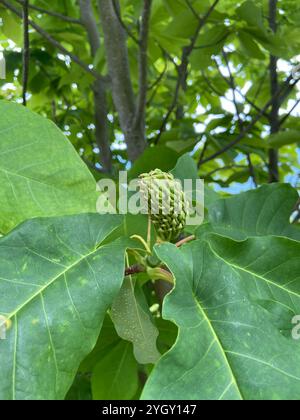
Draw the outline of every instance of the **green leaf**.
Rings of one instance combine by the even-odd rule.
[[[300,312],[300,290],[299,281],[300,243],[283,238],[268,237],[250,239],[244,242],[239,242],[213,235],[208,242],[198,241],[179,249],[169,243],[156,248],[158,255],[174,274],[176,281],[176,285],[172,293],[167,296],[164,305],[164,318],[171,320],[179,326],[179,333],[176,343],[170,351],[164,355],[154,369],[145,387],[142,398],[166,400],[172,399],[223,400],[298,400],[300,392],[300,356],[298,343],[293,340],[289,330],[289,337],[281,328],[292,330],[292,317]],[[278,321],[278,312],[280,317],[289,320],[285,325]]]
[[[195,161],[188,153],[179,158],[177,163],[175,167],[171,172],[174,176],[177,179],[184,183],[184,180],[190,179],[194,182],[199,179],[197,166]],[[207,186],[205,186],[205,204],[206,206],[215,202],[220,198],[218,194]],[[195,183],[194,186],[195,188]]]
[[[63,399],[72,383],[80,363],[91,351],[96,343],[106,311],[120,290],[124,274],[124,254],[127,243],[119,241],[100,246],[106,237],[122,223],[123,219],[118,216],[79,215],[59,218],[45,218],[28,221],[0,240],[0,314],[11,321],[11,327],[7,332],[7,339],[0,342],[0,367],[2,374],[0,386],[0,399],[6,400],[43,399]]]
[[[90,212],[95,212],[97,197],[95,180],[70,143],[53,123],[33,113],[21,106],[10,102],[0,101],[0,112],[2,116],[0,123],[1,140],[0,145],[0,232],[6,233],[21,222],[30,218],[42,216],[57,216]]]
[[[75,380],[66,397],[66,400],[75,401],[85,401],[92,400],[92,396],[90,380],[88,376],[86,375],[78,375]]]
[[[134,397],[138,389],[138,366],[132,351],[132,344],[122,341],[101,360],[94,369],[92,376],[92,391],[94,400],[129,400]]]
[[[176,38],[185,38],[189,39],[194,35],[197,27],[198,21],[191,11],[188,9],[182,12],[172,19],[171,23],[166,27],[165,33],[169,36]]]
[[[266,57],[265,56],[257,44],[249,34],[243,31],[240,31],[238,35],[240,40],[243,51],[249,56],[253,58],[262,60]]]
[[[258,27],[262,29],[264,29],[263,13],[262,9],[255,1],[251,0],[246,0],[237,10],[237,15],[251,26]]]
[[[137,361],[141,364],[156,363],[160,356],[156,346],[156,343],[159,333],[151,319],[151,314],[148,308],[146,308],[141,299],[141,296],[136,293],[135,292],[134,284],[132,279],[126,278],[119,294],[112,305],[111,316],[118,334],[122,338],[133,343],[134,347],[134,354]]]
[[[105,355],[107,353],[118,344],[119,344],[121,340],[117,334],[115,330],[114,326],[109,315],[107,314],[104,319],[99,337],[97,343],[94,348],[92,352],[87,356],[81,364],[79,370],[79,375],[89,375],[93,370],[96,365]]]
[[[209,215],[210,227],[206,226],[201,227],[197,232],[197,236],[200,237],[206,232],[203,229],[215,232],[238,240],[246,238],[250,236],[259,236],[272,235],[288,237],[300,241],[300,231],[294,225],[290,225],[289,220],[292,211],[298,198],[298,194],[290,185],[284,184],[273,184],[271,185],[266,185],[256,190],[240,194],[232,197],[219,200],[209,206]]]
[[[164,171],[168,171],[172,169],[175,165],[178,158],[178,154],[170,148],[163,146],[155,146],[157,147],[148,148],[139,159],[135,162],[128,175],[129,179],[137,178],[141,174],[145,172],[149,172],[155,169],[160,169]]]
[[[300,131],[296,130],[286,130],[288,131],[283,131],[279,133],[271,135],[269,138],[268,146],[271,148],[280,148],[284,146],[296,143],[300,143]]]
[[[3,32],[6,37],[14,42],[18,45],[21,45],[23,37],[23,34],[22,29],[18,21],[11,13],[6,10],[3,10],[3,8],[1,8],[1,16],[3,24],[1,27],[1,31]]]

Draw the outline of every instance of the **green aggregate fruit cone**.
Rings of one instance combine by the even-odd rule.
[[[157,169],[146,174],[142,174],[140,177],[140,187],[143,198],[147,204],[149,213],[158,235],[163,241],[173,242],[177,240],[180,234],[184,230],[188,213],[188,203],[186,199],[180,182],[174,178],[174,176]]]

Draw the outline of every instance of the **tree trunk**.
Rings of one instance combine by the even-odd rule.
[[[106,54],[108,64],[109,74],[111,80],[113,100],[119,116],[120,125],[125,137],[128,151],[129,160],[134,161],[139,157],[146,148],[145,131],[145,124],[141,123],[136,124],[136,102],[131,79],[125,30],[122,26],[116,13],[115,7],[120,11],[119,3],[114,0],[109,1],[105,0],[99,0],[99,7],[103,29]]]
[[[95,136],[97,145],[100,150],[100,163],[104,172],[111,174],[113,169],[112,164],[112,156],[110,148],[110,141],[108,132],[107,111],[107,106],[106,91],[104,82],[100,80],[96,80],[92,87],[94,96],[95,122],[96,131]],[[100,35],[92,7],[91,0],[79,0],[79,3],[81,15],[81,20],[87,32],[92,56],[94,59],[100,47]]]

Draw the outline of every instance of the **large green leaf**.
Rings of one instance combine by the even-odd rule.
[[[165,146],[155,146],[147,149],[139,159],[135,162],[133,166],[130,170],[128,174],[129,179],[133,179],[138,177],[141,174],[158,168],[164,171],[168,171],[172,169],[175,165],[179,156],[176,152],[169,148]]]
[[[235,242],[229,239],[213,235],[209,242],[197,241],[178,250],[175,246],[167,244],[157,248],[158,255],[174,274],[176,281],[175,290],[165,299],[164,310],[164,317],[173,321],[179,328],[179,335],[174,346],[159,362],[152,373],[143,393],[143,399],[154,399],[254,400],[299,399],[300,391],[300,356],[298,343],[291,339],[292,317],[300,312],[300,285],[299,281],[300,243],[288,239],[271,237],[250,239],[243,242]]]
[[[142,301],[142,296],[136,293],[133,279],[129,278],[126,278],[121,289],[119,294],[112,305],[111,316],[119,336],[128,341],[132,342],[134,346],[134,354],[138,362],[142,364],[155,363],[159,359],[160,355],[156,347],[156,343],[159,333],[151,318],[151,314],[148,308],[145,308]]]
[[[0,146],[0,232],[6,233],[21,222],[30,218],[42,216],[56,216],[92,212],[96,212],[96,203],[97,197],[95,181],[85,165],[80,158],[71,144],[54,124],[35,114],[17,104],[4,101],[0,101],[0,133],[1,137]]]
[[[209,206],[209,216],[210,224],[199,228],[196,236],[201,237],[207,232],[213,231],[235,239],[244,239],[250,236],[259,236],[272,235],[288,237],[300,241],[300,231],[296,226],[290,225],[289,220],[290,216],[298,197],[297,192],[290,185],[282,184],[274,184],[270,185],[266,185],[256,190],[237,195],[232,197],[219,200]]]
[[[0,240],[0,314],[13,323],[7,333],[7,339],[0,342],[0,368],[1,372],[0,391],[0,399],[62,399],[71,385],[80,363],[95,346],[106,311],[120,290],[124,273],[124,253],[126,245],[122,240],[100,246],[106,237],[123,222],[119,216],[102,216],[90,214],[57,218],[34,219],[23,224],[8,235]]]

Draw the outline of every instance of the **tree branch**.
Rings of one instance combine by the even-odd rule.
[[[105,85],[102,80],[95,80],[93,85],[95,116],[96,138],[96,142],[100,150],[100,162],[105,173],[111,174],[113,169],[112,162],[112,154],[110,148],[110,142],[108,128],[108,122],[107,117],[108,111]],[[100,40],[100,35],[95,17],[93,12],[91,0],[79,0],[79,4],[81,17],[81,21],[87,32],[92,56],[94,59],[101,45]]]
[[[230,65],[226,51],[223,48],[222,54],[224,58],[229,75],[229,86],[231,89],[233,97],[233,102],[236,112],[236,118],[237,118],[240,131],[242,131],[243,127],[243,123],[241,119],[237,101],[236,96],[236,86],[234,77],[231,70]]]
[[[118,19],[120,24],[130,38],[137,44],[139,44],[139,41],[129,29],[125,23],[124,22],[121,16],[120,9],[118,5],[117,0],[111,0],[114,9],[115,15],[116,15]]]
[[[125,277],[141,273],[146,272],[145,267],[142,266],[137,264],[127,268],[125,271]]]
[[[139,91],[134,121],[134,126],[145,126],[145,112],[147,97],[148,83],[147,85],[148,67],[148,41],[149,31],[151,12],[152,0],[144,0],[144,6],[142,16],[140,35],[139,44]]]
[[[83,156],[81,156],[82,159],[89,168],[98,172],[102,174],[106,172],[105,171],[101,169],[96,167],[92,162]]]
[[[205,142],[201,151],[200,156],[198,160],[198,165],[197,163],[198,170],[200,167],[200,162],[202,162],[202,160],[203,160],[207,150],[209,143],[210,139],[208,136]]]
[[[294,111],[299,104],[300,103],[300,99],[298,99],[290,110],[280,121],[280,126],[282,126],[291,115],[293,111]]]
[[[23,105],[26,106],[27,104],[27,90],[28,86],[29,68],[30,51],[29,30],[29,0],[25,0],[23,3],[23,44],[23,73],[22,77],[23,91],[22,95],[23,101]]]
[[[199,162],[199,167],[204,164],[220,156],[238,144],[244,138],[246,134],[252,130],[256,124],[262,117],[267,110],[272,106],[274,99],[279,98],[283,95],[285,96],[286,92],[290,90],[290,84],[293,79],[293,75],[290,75],[284,83],[281,88],[267,103],[261,111],[257,114],[249,125],[243,129],[243,130],[232,142],[228,143],[225,147]],[[293,87],[298,83],[300,78],[293,83]]]
[[[275,96],[276,92],[278,91],[279,87],[277,68],[278,58],[272,55],[270,57],[269,69],[270,71],[270,88],[271,96],[274,97],[274,100],[271,107],[270,122],[271,134],[275,134],[279,132],[280,127],[279,116],[280,102],[280,98]],[[269,149],[269,182],[279,182],[279,155],[278,150],[274,149]],[[278,0],[269,0],[269,25],[271,30],[276,34],[277,28],[277,4]]]
[[[70,52],[66,49],[56,40],[52,36],[33,21],[29,19],[29,25],[33,28],[45,39],[56,48],[63,54],[71,58],[73,62],[80,66],[84,70],[91,75],[97,79],[104,79],[99,73],[92,69],[86,64],[80,60],[77,56]],[[0,0],[0,4],[2,4],[19,17],[22,18],[22,12],[20,11],[5,0]]]
[[[259,112],[263,111],[252,101],[238,89],[237,85],[236,87],[236,90],[243,98],[248,104],[258,112]],[[216,60],[212,60],[214,61],[219,74],[228,85],[231,89],[231,85],[230,82],[227,77],[223,74]],[[223,94],[217,92],[215,88],[214,89],[211,85],[211,89],[213,89],[215,93],[219,94],[217,95],[219,96],[223,96]],[[268,113],[264,113],[263,116],[267,118],[269,121],[269,117],[270,117]]]
[[[92,56],[95,57],[101,45],[100,42],[100,34],[98,30],[97,24],[93,12],[92,7],[91,0],[79,0],[80,15],[81,17],[80,21],[85,28],[88,35],[89,42]]]
[[[59,18],[59,19],[69,23],[77,24],[81,25],[82,24],[80,20],[75,18],[70,17],[65,15],[60,14],[60,13],[49,10],[47,10],[41,7],[29,4],[29,9],[31,9],[39,12],[43,14],[46,14],[53,17]],[[25,0],[16,0],[19,4],[23,6],[25,2]]]
[[[236,97],[236,85],[235,80],[233,74],[231,70],[229,60],[226,51],[223,49],[222,53],[228,70],[229,76],[229,84],[231,88],[233,97],[233,102],[236,110],[236,114],[240,131],[241,133],[243,129],[243,121],[242,121]],[[255,186],[257,187],[257,184],[255,170],[252,161],[250,153],[246,153],[250,176],[252,179]]]
[[[246,154],[248,165],[250,176],[251,177],[256,188],[257,188],[258,185],[256,177],[255,168],[252,162],[251,154],[250,153],[246,153]]]
[[[184,49],[182,57],[181,64],[179,67],[178,72],[179,73],[178,78],[175,89],[173,100],[163,120],[160,128],[159,133],[155,140],[155,144],[158,144],[162,135],[165,130],[170,117],[175,109],[177,104],[181,87],[186,76],[188,66],[189,62],[189,58],[194,48],[200,32],[205,25],[210,16],[219,2],[221,0],[215,0],[212,5],[202,19],[200,18],[194,35],[191,40],[190,45]]]
[[[146,145],[145,134],[145,127],[137,127],[133,125],[136,112],[136,103],[131,79],[128,54],[125,32],[115,11],[114,2],[105,0],[98,0],[99,7],[104,35],[105,48],[110,78],[111,78],[113,99],[119,116],[120,124],[122,130],[125,136],[129,158],[132,162],[137,159],[145,149]],[[119,3],[116,8],[119,12]]]

